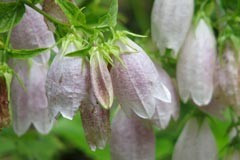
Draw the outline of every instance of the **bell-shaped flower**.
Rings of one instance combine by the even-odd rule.
[[[139,117],[147,119],[147,118],[151,119],[155,111],[156,107],[157,101],[171,102],[171,96],[170,92],[165,85],[159,82],[159,75],[157,70],[155,66],[151,60],[141,47],[129,39],[122,40],[118,40],[116,44],[120,49],[120,57],[122,61],[115,59],[114,64],[112,68],[111,73],[113,83],[114,93],[118,101],[123,108],[124,112],[134,111]]]
[[[152,37],[160,51],[162,54],[167,49],[172,49],[174,52],[175,56],[177,55],[180,49],[183,44],[186,37],[188,31],[190,27],[193,15],[194,7],[194,0],[155,0],[153,7],[151,19],[151,23]]]
[[[217,80],[220,90],[222,91],[223,95],[228,101],[229,105],[238,106],[240,106],[240,83],[239,79],[240,77],[239,62],[240,62],[238,57],[237,59],[237,54],[234,50],[230,45],[227,45],[223,53],[222,57],[219,58],[217,63],[218,69],[217,67],[218,82]]]
[[[51,65],[47,75],[46,87],[47,95],[49,103],[49,107],[52,113],[55,117],[59,112],[65,118],[72,119],[75,113],[78,109],[81,104],[82,100],[86,97],[90,81],[89,71],[89,67],[87,63],[81,58],[77,57],[66,57],[65,55],[69,53],[77,50],[76,45],[72,42],[66,42],[67,50],[62,49],[60,54],[55,57]],[[63,46],[65,46],[65,42],[64,44]]]
[[[104,109],[104,108],[99,105],[95,96],[92,90],[91,89],[88,98],[87,98],[81,103],[80,110],[82,122],[83,127],[85,132],[86,138],[91,149],[91,150],[95,151],[97,148],[102,149],[105,147],[109,139],[111,133],[110,124],[110,115],[109,110]]]
[[[113,90],[111,77],[106,63],[102,56],[98,50],[95,50],[93,54],[90,59],[90,66],[91,84],[92,88],[95,95],[98,101],[105,109],[109,109],[112,105],[113,101]]]
[[[0,75],[0,131],[1,129],[1,128],[6,127],[10,122],[10,118],[8,104],[9,104],[8,99],[8,93],[7,84],[5,78],[5,77]]]
[[[215,66],[216,56],[216,41],[213,32],[203,19],[201,19],[198,24],[195,30],[192,27],[189,32],[186,40],[179,56],[177,67],[177,79],[180,97],[185,103],[191,97],[195,103],[199,106],[206,105],[210,103],[212,97],[214,86],[214,82],[213,82]]]
[[[155,125],[161,129],[165,129],[168,125],[172,117],[175,120],[177,120],[179,113],[180,106],[179,105],[179,100],[176,89],[171,79],[165,71],[157,64],[156,63],[156,68],[157,68],[160,79],[159,78],[159,83],[161,83],[165,85],[167,87],[171,94],[171,99],[172,99],[170,103],[168,103],[158,100],[156,106],[156,110],[153,116],[152,121]]]
[[[194,118],[191,118],[186,124],[176,143],[173,154],[173,160],[217,160],[217,149],[215,140],[211,130],[208,124],[207,120],[204,120],[202,124],[200,125],[198,121]]]
[[[11,66],[19,77],[19,79],[14,75],[11,87],[11,101],[13,116],[13,126],[15,131],[19,136],[25,133],[32,123],[39,132],[44,134],[49,132],[52,127],[53,123],[53,117],[49,114],[48,105],[45,88],[45,82],[47,74],[48,64],[48,60],[50,56],[50,52],[48,50],[47,53],[44,53],[37,57],[31,60],[18,60],[14,59],[9,62]],[[17,25],[13,30],[11,37],[11,43],[14,49],[31,49],[47,47],[54,45],[55,41],[52,33],[48,30],[44,20],[43,16],[38,13],[32,9],[26,6],[26,12],[20,24]]]
[[[111,154],[112,160],[155,160],[155,138],[153,130],[149,124],[150,123],[144,123],[142,119],[141,119],[135,115],[130,116],[132,117],[127,117],[125,113],[121,110],[120,109],[114,118],[112,124],[112,132],[110,144]]]
[[[46,98],[45,84],[47,73],[48,65],[43,63],[39,63],[34,60],[13,60],[10,64],[18,75],[20,79],[23,83],[23,87],[16,76],[13,79],[11,87],[11,101],[13,113],[13,124],[14,130],[19,136],[25,133],[32,123],[35,127],[40,133],[45,134],[49,132],[52,127],[54,119],[49,113],[47,97]]]

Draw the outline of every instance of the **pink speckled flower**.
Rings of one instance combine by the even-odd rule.
[[[24,89],[20,84],[16,76],[13,77],[11,89],[11,96],[13,116],[13,123],[14,131],[19,135],[24,134],[32,123],[40,133],[48,133],[52,127],[53,121],[54,118],[49,114],[47,98],[45,92],[45,83],[47,72],[48,67],[47,63],[50,56],[50,52],[48,50],[47,53],[44,53],[31,60],[17,60],[15,59],[11,60],[10,64],[21,79],[24,84]],[[53,35],[47,28],[43,16],[38,13],[32,9],[26,6],[26,12],[20,24],[17,25],[13,30],[11,38],[11,43],[14,49],[31,49],[45,47],[50,47],[55,43]]]
[[[117,45],[120,49],[120,57],[123,63],[117,60],[115,60],[111,73],[113,83],[114,93],[118,101],[122,107],[125,112],[129,112],[133,111],[139,116],[143,118],[147,118],[151,119],[155,111],[157,102],[160,101],[167,102],[167,103],[171,102],[171,95],[169,91],[163,83],[159,82],[159,75],[157,70],[155,66],[151,60],[141,47],[140,47],[134,42],[127,38],[127,39],[117,41]]]
[[[197,25],[196,29],[191,28],[189,32],[186,40],[179,56],[177,67],[177,79],[179,91],[181,99],[186,103],[190,97],[198,106],[206,105],[210,103],[212,97],[214,86],[213,81],[215,65],[216,57],[216,41],[213,33],[211,29],[202,18]]]

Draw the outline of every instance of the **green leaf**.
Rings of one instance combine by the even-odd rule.
[[[80,26],[84,24],[86,24],[86,19],[85,14],[81,11],[84,9],[79,9],[76,5],[71,2],[70,2],[67,0],[55,0],[55,1],[60,7],[68,19],[71,24],[75,26]]]
[[[71,57],[83,57],[87,56],[89,51],[89,50],[92,48],[88,46],[88,47],[83,48],[83,49],[72,52],[67,54],[66,56]]]
[[[20,21],[25,11],[25,8],[23,4],[16,2],[0,2],[0,33],[2,33],[8,31],[10,29],[13,19],[14,17],[15,19],[13,26],[14,26]],[[16,13],[16,18],[15,16]]]
[[[99,21],[100,27],[104,27],[108,26],[111,27],[115,27],[117,24],[118,8],[118,0],[112,0],[108,13],[99,19]]]
[[[31,49],[29,50],[27,49],[19,50],[13,49],[9,50],[7,55],[9,56],[9,57],[22,59],[31,58],[41,54],[42,53],[48,50],[50,48],[39,48],[35,49]]]

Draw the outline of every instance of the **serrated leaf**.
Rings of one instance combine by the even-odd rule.
[[[104,27],[108,26],[111,27],[115,27],[117,24],[118,7],[118,0],[112,0],[112,2],[109,9],[108,13],[99,19],[99,21],[100,27]]]
[[[25,11],[25,8],[23,4],[20,4],[16,2],[0,2],[0,33],[2,33],[8,31],[10,29],[13,19],[15,18],[13,25],[14,26],[20,21]]]
[[[38,48],[36,49],[26,49],[20,50],[12,49],[8,51],[8,56],[14,58],[22,59],[31,58],[41,54],[42,53],[48,50],[50,48]]]
[[[73,3],[66,0],[55,0],[55,1],[60,7],[64,13],[67,17],[69,21],[72,25],[79,26],[80,24],[80,26],[86,23],[86,19],[85,15],[82,11],[82,9],[80,9],[74,4]]]

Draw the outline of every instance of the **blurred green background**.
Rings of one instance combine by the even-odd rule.
[[[49,135],[39,135],[34,129],[30,129],[24,136],[20,137],[16,136],[11,126],[2,130],[0,133],[0,160],[110,160],[110,151],[108,145],[105,150],[97,150],[96,152],[92,152],[88,146],[86,141],[81,123],[80,114],[76,114],[75,118],[71,121],[61,118],[58,119]],[[136,39],[134,40],[141,45],[155,61],[161,62],[166,71],[173,77],[175,77],[176,60],[167,54],[165,56],[161,57],[151,40],[150,35],[150,23],[151,11],[153,0],[119,0],[119,28],[124,28],[129,30],[132,32],[140,34],[148,35],[148,38]],[[166,130],[162,131],[156,129],[157,144],[156,145],[156,160],[170,160],[175,143],[190,113],[198,109],[190,103],[187,104],[181,104],[181,115],[178,122],[172,122]],[[209,120],[215,136],[218,146],[220,155],[225,154],[221,150],[229,141],[226,135],[230,124],[230,119],[227,112],[225,121],[211,117]],[[90,22],[95,20],[102,15],[107,12],[110,0],[77,0],[79,7],[86,6],[85,13],[90,13],[87,20]],[[231,9],[235,7],[234,0],[227,1],[226,0],[224,6]]]

